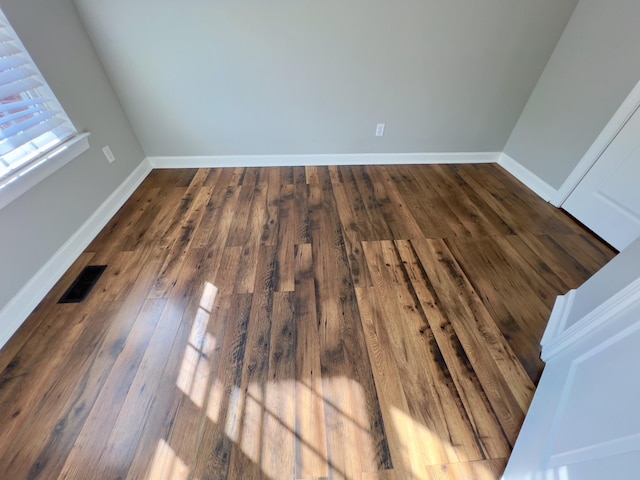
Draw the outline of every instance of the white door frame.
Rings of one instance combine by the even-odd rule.
[[[640,106],[640,82],[638,82],[596,139],[558,190],[555,195],[551,198],[550,203],[557,207],[561,207],[583,178],[603,153],[619,132],[635,112]]]

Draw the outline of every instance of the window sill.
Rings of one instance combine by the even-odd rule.
[[[33,187],[68,163],[89,149],[89,133],[78,133],[52,151],[19,175],[0,185],[0,209],[5,207]]]

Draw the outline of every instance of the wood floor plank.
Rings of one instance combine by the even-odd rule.
[[[282,196],[280,177],[280,171],[277,169],[268,169],[267,174],[267,189],[265,214],[262,227],[262,232],[260,242],[265,245],[277,245],[277,239],[279,220],[279,208]]]
[[[209,392],[212,374],[212,360],[215,356],[215,350],[224,326],[216,322],[217,308],[215,304],[217,297],[217,291],[212,284],[198,299],[196,310],[187,309],[188,314],[182,321],[191,327],[188,338],[183,347],[182,359],[175,383],[179,399],[176,409],[175,416],[171,418],[170,427],[165,437],[166,445],[170,446],[173,452],[183,466],[180,472],[176,471],[175,475],[187,477],[195,461],[204,424],[207,420],[205,413],[208,409]],[[123,435],[112,435],[112,445],[116,448],[123,448],[117,438]],[[173,343],[179,348],[183,343]],[[117,450],[113,458],[118,458]],[[210,328],[212,321],[216,326]]]
[[[145,184],[140,186],[114,216],[110,219],[102,230],[92,241],[87,249],[88,251],[107,250],[111,252],[117,251],[120,243],[128,236],[128,230],[134,228],[138,221],[150,208],[154,208],[157,205],[153,201],[161,191],[159,187],[153,187],[150,182],[145,182]],[[114,233],[117,233],[117,240],[114,242]],[[175,207],[174,203],[171,207]]]
[[[78,478],[84,476],[92,476],[96,478],[103,478],[97,465],[107,444],[108,435],[98,436],[94,434],[96,427],[108,431],[115,422],[120,412],[115,406],[122,405],[127,395],[144,355],[166,301],[153,299],[147,302],[138,316],[136,323],[113,367],[112,371],[100,392],[80,430],[69,439],[74,442],[68,447],[68,454],[64,464],[58,464],[63,456],[50,454],[60,453],[63,442],[63,438],[55,438],[56,446],[50,441],[40,454],[39,463],[47,466],[40,473],[44,478],[60,473],[60,477]],[[95,452],[93,458],[86,456],[85,451]],[[48,454],[53,461],[46,462]],[[118,461],[122,461],[122,457],[118,457]]]
[[[279,283],[279,273],[277,261],[277,247],[273,245],[259,245],[256,266],[255,282],[251,291],[255,293],[273,292],[277,290]]]
[[[128,288],[120,287],[124,285],[132,286],[146,259],[146,255],[141,255],[127,271],[136,273],[131,276],[121,276],[117,274],[125,264],[116,262],[105,273],[94,287],[94,292],[80,308],[73,308],[69,303],[58,310],[59,315],[54,323],[52,331],[47,331],[47,325],[41,325],[48,334],[31,343],[19,356],[9,372],[5,372],[0,390],[1,419],[6,436],[0,437],[0,445],[11,440],[15,428],[28,438],[29,429],[24,426],[37,424],[41,436],[46,435],[43,422],[38,424],[38,415],[28,415],[32,410],[49,412],[46,421],[55,425],[57,412],[64,404],[66,397],[54,404],[45,401],[51,397],[56,398],[55,392],[60,391],[69,394],[76,386],[77,379],[61,375],[66,366],[78,364],[85,368],[77,370],[79,374],[86,375],[100,352],[109,323],[105,323],[119,306],[123,304],[135,314],[141,307],[148,289],[147,283],[143,282],[137,285],[136,295],[131,296]],[[113,349],[123,342],[122,335],[126,336],[132,323],[130,318],[121,316],[116,318],[122,321],[122,331],[112,330],[112,336],[107,338],[106,342],[113,342]],[[104,286],[109,282],[114,290],[121,293],[117,296],[107,295],[110,301],[105,302]],[[47,340],[55,342],[57,354],[52,358],[48,358]],[[17,392],[24,390],[27,385],[32,385],[20,399],[20,405],[14,406]],[[19,443],[15,442],[5,453],[9,458]],[[90,317],[97,309],[99,320],[91,322]],[[145,279],[155,277],[152,271]],[[154,264],[149,262],[148,267],[153,268]],[[119,260],[130,258],[126,255]]]
[[[9,340],[0,351],[0,382],[5,382],[10,375],[7,374],[14,369],[20,360],[17,356],[36,332],[42,331],[41,326],[43,322],[48,326],[47,318],[51,316],[53,311],[59,309],[56,305],[59,299],[66,291],[74,280],[86,266],[90,263],[94,256],[94,252],[84,252],[78,258],[69,268],[68,273],[56,283],[48,295],[40,303],[34,310],[22,326]]]
[[[553,263],[546,263],[550,260],[546,255],[542,256],[534,252],[522,239],[522,235],[516,235],[506,238],[498,239],[501,244],[507,243],[511,249],[515,250],[520,258],[524,259],[528,267],[524,267],[524,271],[542,278],[551,287],[557,291],[566,293],[571,287],[568,286],[575,283],[576,280],[565,274],[564,269],[565,267],[557,266],[553,268]]]
[[[171,349],[177,334],[184,324],[180,321],[186,308],[186,304],[172,297],[166,303],[133,379],[128,385],[129,388],[120,393],[126,395],[123,399],[119,397],[115,400],[110,395],[109,390],[104,391],[104,395],[98,396],[99,403],[92,403],[88,419],[78,437],[61,473],[61,478],[92,478],[95,473],[94,469],[98,464],[100,456],[121,411],[129,413],[135,404],[138,415],[132,415],[137,421],[128,423],[129,428],[128,433],[135,438],[139,435],[139,429],[144,425],[136,422],[144,418],[144,413],[153,399],[163,370],[167,360],[167,356],[160,356],[160,352],[165,352]],[[96,437],[95,432],[97,427],[104,434]],[[93,452],[86,456],[85,452]],[[131,427],[137,424],[137,428]]]
[[[193,197],[188,203],[190,207],[183,213],[184,219],[181,224],[173,223],[171,229],[174,238],[170,238],[169,230],[164,234],[160,242],[160,248],[164,245],[168,248],[168,253],[161,271],[150,295],[151,298],[167,298],[171,290],[177,282],[183,268],[183,264],[190,251],[191,244],[194,236],[194,231],[199,224],[206,210],[206,205],[212,194],[211,188],[204,188],[197,191],[190,188],[183,199],[189,195]]]
[[[261,470],[269,478],[293,478],[295,473],[295,436],[296,392],[295,371],[296,347],[295,300],[291,292],[274,292],[269,359],[268,380],[264,389],[264,405],[261,454]]]
[[[170,225],[174,224],[174,218],[177,214],[178,210],[183,207],[182,199],[188,189],[182,187],[180,188],[161,190],[162,193],[154,201],[154,207],[146,210],[140,222],[140,223],[148,221],[144,218],[148,216],[151,221],[149,228],[145,231],[141,231],[141,236],[135,239],[135,246],[127,244],[123,244],[123,248],[127,247],[139,250],[147,248],[164,248],[168,250],[171,246],[169,244],[160,246],[158,241],[168,229]],[[111,250],[108,248],[100,248],[96,250],[96,258],[108,260],[115,250]],[[106,242],[113,242],[113,238],[111,237]],[[131,230],[129,234],[135,234],[135,230]],[[115,246],[116,242],[111,244]]]
[[[503,201],[512,207],[514,211],[521,211],[531,217],[542,230],[543,234],[573,233],[578,234],[582,233],[582,229],[574,221],[547,202],[540,203],[536,195],[519,181],[513,181],[513,177],[499,165],[491,165],[490,168],[473,168],[474,172],[487,188],[499,190],[504,193]]]
[[[98,307],[106,313],[103,322],[90,323],[77,339],[68,355],[61,358],[66,361],[54,375],[45,396],[48,400],[33,408],[33,415],[22,425],[19,433],[14,440],[22,436],[28,443],[17,456],[23,461],[11,463],[20,469],[14,471],[15,477],[43,475],[48,466],[58,470],[64,456],[68,455],[72,445],[104,386],[132,331],[136,318],[144,303],[144,299],[160,266],[160,258],[143,262],[140,281],[131,289],[123,290],[120,297],[107,302],[100,302]],[[11,447],[7,448],[5,453],[9,459],[15,454],[14,448],[21,445],[23,441],[15,441]],[[67,372],[73,368],[81,375],[79,381],[67,375],[60,375],[60,372]],[[120,282],[132,282],[130,277],[121,277]],[[38,412],[47,412],[46,419],[41,419]],[[103,298],[96,294],[92,301],[97,302]],[[107,422],[109,418],[104,415],[100,419]]]
[[[453,355],[446,351],[449,367],[435,338],[438,333],[434,332],[414,291],[411,279],[407,273],[405,281],[396,285],[383,281],[377,282],[376,292],[382,303],[386,318],[390,319],[388,329],[393,340],[392,344],[409,407],[408,414],[441,439],[439,446],[441,458],[436,457],[427,459],[427,464],[446,463],[484,459],[499,452],[508,454],[508,446],[499,428],[485,428],[495,425],[495,416],[488,416],[490,422],[477,422],[475,413],[486,401],[476,406],[466,404],[457,385],[450,371],[459,366],[455,359],[460,357],[459,350]],[[366,242],[365,247],[368,260],[392,268],[402,268],[403,262],[393,242]],[[433,326],[438,330],[442,331],[442,324]],[[480,395],[476,394],[474,403],[478,403]],[[415,369],[415,363],[421,365],[421,369]],[[469,374],[465,367],[461,375]],[[442,457],[450,459],[442,462]],[[446,342],[442,348],[448,348]],[[444,316],[438,312],[434,315]]]
[[[271,330],[271,323],[269,319],[273,312],[273,292],[268,292],[253,294],[253,299],[247,333],[245,355],[240,383],[237,387],[240,397],[240,406],[229,428],[236,442],[232,449],[228,477],[232,479],[249,479],[260,478],[262,456],[264,419],[265,387],[268,379]]]
[[[295,254],[294,250],[295,246],[295,238],[294,227],[295,225],[294,184],[288,184],[281,187],[279,204],[278,219],[277,244],[276,258],[278,271],[278,280],[277,291],[285,291],[292,292],[295,288],[295,279],[294,266]]]
[[[294,222],[294,244],[297,245],[310,243],[309,230],[310,230],[309,221],[309,214],[308,199],[309,189],[305,182],[296,181],[294,185],[294,203],[295,207]]]
[[[325,409],[329,460],[331,470],[337,475],[354,475],[363,471],[384,469],[391,463],[378,401],[372,401],[376,395],[370,363],[360,361],[368,355],[363,330],[357,307],[342,235],[331,184],[327,171],[318,172],[319,184],[310,185],[311,226],[322,225],[324,228],[312,228],[313,258],[322,260],[313,264],[320,330],[321,366],[323,373],[323,392],[328,405]],[[359,456],[346,456],[341,446],[346,439],[360,445]]]
[[[487,180],[491,180],[491,177],[485,178],[478,178],[478,173],[468,168],[460,168],[456,165],[450,165],[450,170],[458,182],[467,194],[470,190],[490,208],[512,229],[515,234],[527,233],[540,235],[544,233],[544,228],[536,222],[534,217],[529,214],[523,214],[522,209],[515,209],[511,207],[510,199],[507,197],[511,192],[500,183],[487,184]]]
[[[222,187],[218,184],[215,188],[214,193],[211,197],[207,207],[209,214],[203,219],[203,223],[194,236],[193,244],[195,248],[220,248],[226,245],[231,224],[233,223],[241,189],[238,187],[228,186]],[[220,183],[224,182],[225,177],[221,174]]]
[[[227,272],[236,272],[239,270],[238,266],[244,250],[242,246],[224,248],[220,254],[220,263],[218,272],[221,272],[214,277],[212,275],[212,283],[218,288],[221,295],[228,295],[234,292],[236,289],[235,281],[232,279],[236,277],[232,275],[227,275]]]
[[[433,466],[429,468],[427,478],[437,480],[465,480],[469,479],[480,480],[489,480],[499,478],[504,471],[506,464],[506,458],[502,459],[494,459],[437,466]]]
[[[503,428],[512,444],[514,441],[534,392],[534,386],[521,364],[488,313],[444,242],[437,240],[417,240],[411,242],[424,268],[428,273],[430,282],[454,329],[493,407],[498,413]],[[438,268],[438,264],[443,264],[445,268]]]
[[[528,250],[533,253],[528,254],[530,259],[538,258],[553,269],[554,273],[565,283],[569,289],[576,288],[590,277],[590,270],[567,253],[565,249],[548,235],[539,236],[535,235],[520,235],[519,238],[526,246]]]
[[[196,478],[227,478],[234,443],[238,440],[237,430],[233,427],[238,423],[243,407],[243,394],[240,389],[243,365],[246,350],[249,321],[252,304],[252,294],[232,295],[227,312],[220,312],[227,324],[216,373],[212,383],[207,416],[210,420],[205,423],[192,472]]]
[[[374,183],[369,174],[364,167],[360,166],[351,167],[352,174],[359,192],[362,197],[365,210],[372,229],[373,236],[367,237],[366,240],[381,240],[395,238],[390,223],[394,223],[393,218],[389,210],[389,200],[381,183]]]
[[[367,240],[375,240],[380,235],[376,232],[376,228],[373,224],[363,196],[358,184],[358,180],[356,176],[356,171],[358,167],[345,167],[341,170],[343,175],[342,189],[345,193],[348,200],[347,204],[351,206],[352,213],[351,217],[356,230],[360,233],[358,240],[362,241]],[[340,191],[340,188],[335,189]]]
[[[453,232],[453,236],[460,237],[469,237],[474,232],[478,234],[486,234],[486,227],[480,222],[476,222],[474,218],[470,218],[469,212],[465,209],[465,205],[462,204],[463,199],[458,198],[445,186],[440,184],[437,178],[433,179],[435,167],[430,165],[423,169],[410,169],[407,175],[415,177],[420,194],[420,198],[428,201],[428,206],[430,211],[438,211],[443,222],[449,230]],[[421,210],[423,217],[431,217],[426,209]],[[441,235],[437,238],[443,238]],[[413,193],[415,196],[415,189]]]
[[[501,239],[464,241],[450,239],[447,244],[468,278],[474,278],[473,286],[496,323],[532,379],[536,381],[539,373],[543,367],[543,363],[539,360],[540,348],[539,340],[543,333],[554,302],[557,295],[562,293],[540,280],[535,272],[529,272],[525,269],[526,263],[510,245]],[[517,296],[508,294],[514,290],[519,291]],[[509,285],[503,282],[503,278],[509,278]],[[537,303],[540,308],[533,308]]]
[[[479,237],[495,235],[509,235],[514,232],[511,228],[476,196],[473,190],[468,191],[464,189],[457,183],[454,175],[448,173],[447,166],[439,165],[432,165],[428,179],[442,198],[446,198],[451,208],[460,221],[474,237]]]
[[[427,275],[413,247],[409,241],[397,241],[396,245],[414,292],[433,335],[433,339],[436,343],[442,357],[438,359],[442,366],[443,372],[449,375],[456,386],[458,394],[474,430],[477,434],[476,438],[489,458],[500,457],[507,454],[511,445],[505,436],[497,416],[465,352],[461,342],[442,308],[439,304],[439,300],[430,288]]]
[[[389,174],[387,168],[368,167],[369,174],[374,178],[376,182],[384,185],[386,195],[388,196],[388,206],[389,212],[387,216],[389,222],[393,223],[394,238],[401,238],[405,239],[418,238],[422,238],[423,234],[413,214],[407,206],[399,191],[397,186]]]
[[[617,253],[567,215],[543,201],[495,164],[475,165],[420,165],[271,167],[153,170],[0,352],[0,478],[105,478],[166,480],[251,479],[499,479],[543,367],[539,343],[555,297],[583,282]],[[57,304],[57,299],[89,262],[109,266],[86,300],[77,304]]]
[[[452,212],[442,203],[435,203],[434,198],[434,192],[431,191],[416,177],[417,173],[409,166],[399,166],[394,168],[384,167],[389,178],[397,189],[403,201],[413,215],[425,238],[445,238],[455,235],[458,228]],[[433,212],[439,212],[435,216]]]
[[[357,219],[343,185],[337,184],[333,186],[333,191],[341,223],[346,252],[350,267],[351,275],[354,286],[359,287],[371,286],[371,280],[364,257],[362,250],[362,239],[364,235],[359,230]]]
[[[373,472],[367,472],[363,473],[361,479],[364,480],[396,480],[402,478],[407,478],[398,475],[398,473],[394,470],[383,470],[385,471]]]
[[[434,165],[434,172],[442,182],[456,197],[464,199],[464,205],[472,218],[479,218],[481,223],[487,225],[487,230],[490,235],[510,235],[514,234],[513,228],[488,204],[472,189],[458,176],[454,165]]]
[[[324,396],[322,383],[319,334],[314,280],[312,247],[309,243],[296,246],[294,306],[296,321],[296,350],[295,371],[296,388],[295,451],[296,465],[295,470],[296,478],[312,478],[327,477],[329,472],[324,415]]]
[[[425,478],[428,459],[434,459],[434,450],[444,457],[438,442],[430,442],[425,445],[420,441],[420,431],[417,423],[411,419],[407,400],[393,352],[393,344],[388,331],[386,318],[375,291],[371,288],[358,288],[357,297],[367,338],[367,344],[376,380],[380,393],[379,397],[387,432],[394,470],[400,478]]]

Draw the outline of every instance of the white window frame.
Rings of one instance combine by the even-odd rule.
[[[74,159],[81,154],[89,149],[88,133],[78,131],[68,117],[61,106],[24,46],[11,26],[9,21],[0,8],[0,20],[7,26],[8,34],[14,36],[11,40],[14,46],[22,50],[21,55],[26,57],[31,63],[27,66],[38,74],[37,78],[44,86],[37,88],[40,94],[54,100],[55,108],[62,112],[59,116],[65,119],[74,132],[70,137],[30,161],[5,178],[0,180],[0,210],[6,206],[33,187]]]

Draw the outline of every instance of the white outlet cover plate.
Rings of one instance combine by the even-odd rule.
[[[112,152],[109,146],[105,146],[102,150],[109,163],[112,163],[114,160],[115,162],[115,157]]]

